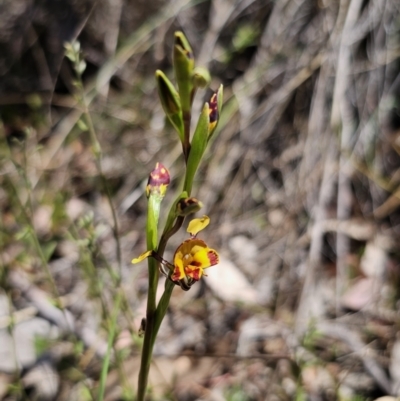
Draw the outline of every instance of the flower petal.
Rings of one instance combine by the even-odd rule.
[[[187,276],[192,278],[192,279],[196,281],[200,280],[201,277],[203,273],[203,269],[201,268],[197,268],[193,266],[189,265],[191,266],[186,267],[185,271]]]
[[[205,215],[201,218],[193,219],[189,224],[187,230],[187,232],[191,234],[192,236],[196,236],[198,233],[209,225],[210,219],[208,216]]]
[[[133,264],[134,264],[138,263],[151,256],[152,256],[153,252],[152,250],[142,253],[139,257],[133,259],[131,262]]]
[[[175,252],[174,257],[174,265],[176,265],[176,261],[190,258],[196,253],[202,249],[207,247],[206,243],[203,241],[199,239],[195,238],[192,238],[185,241],[179,246]]]
[[[190,238],[182,243],[177,249],[174,256],[174,262],[173,273],[171,277],[172,281],[179,281],[182,288],[186,290],[189,289],[193,282],[198,281],[204,274],[204,269],[205,269],[218,263],[219,259],[218,253],[214,250],[208,247],[204,241],[196,238]],[[209,220],[207,217],[207,224]],[[199,221],[200,219],[195,219]]]
[[[193,256],[193,260],[190,264],[194,266],[200,267],[204,269],[217,264],[219,260],[219,258],[218,254],[215,250],[208,248],[204,248],[198,252]]]
[[[210,266],[213,266],[218,264],[219,262],[219,257],[218,253],[214,250],[213,249],[209,249],[208,252],[208,257],[210,262]]]
[[[185,277],[185,273],[182,259],[177,259],[175,262],[175,267],[172,275],[171,278],[173,281],[177,281],[180,280]]]

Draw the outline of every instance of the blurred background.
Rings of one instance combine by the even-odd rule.
[[[182,183],[178,180],[183,164],[180,145],[159,104],[154,76],[155,69],[161,69],[172,79],[173,33],[182,29],[192,46],[197,66],[208,67],[212,76],[211,89],[198,92],[195,102],[196,111],[220,84],[224,84],[224,106],[217,133],[198,174],[193,195],[202,201],[212,223],[201,237],[221,254],[221,263],[187,293],[176,287],[154,351],[149,400],[229,400],[233,401],[272,400],[395,400],[400,394],[400,339],[399,335],[400,233],[400,3],[395,0],[10,0],[0,2],[0,208],[0,400],[95,400],[106,349],[110,318],[116,294],[115,272],[120,270],[126,299],[118,315],[118,325],[106,387],[106,400],[134,400],[140,353],[139,323],[145,312],[147,285],[146,263],[132,266],[130,260],[145,250],[146,199],[143,192],[149,172],[161,161],[171,172],[172,182],[163,205],[167,211]],[[72,64],[65,56],[64,44],[78,39],[86,66],[82,76],[82,87],[102,153],[101,170],[92,145]],[[186,235],[183,228],[170,242],[165,256],[169,260]]]

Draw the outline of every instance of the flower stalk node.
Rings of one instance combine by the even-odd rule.
[[[147,322],[146,318],[142,318],[138,332],[138,336],[141,337],[143,337],[145,333],[146,329],[146,322]]]

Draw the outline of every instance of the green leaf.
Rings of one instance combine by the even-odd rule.
[[[207,144],[209,133],[209,104],[205,102],[205,104],[199,118],[196,129],[194,133],[191,145],[191,149],[189,155],[187,165],[187,169],[185,179],[184,188],[190,196],[190,194],[193,184],[193,180],[201,160],[204,154]]]

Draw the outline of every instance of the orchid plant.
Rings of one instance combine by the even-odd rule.
[[[141,363],[138,381],[137,401],[143,401],[145,397],[153,348],[161,323],[166,313],[173,289],[177,286],[186,291],[205,275],[205,269],[218,264],[219,258],[217,251],[208,247],[205,241],[197,238],[198,233],[208,226],[210,220],[208,216],[194,219],[189,223],[187,231],[191,237],[178,246],[175,252],[172,263],[165,260],[163,256],[168,241],[182,226],[186,217],[199,211],[203,204],[191,195],[194,177],[217,125],[222,104],[222,84],[204,105],[192,137],[190,132],[193,100],[198,88],[206,88],[210,82],[210,76],[207,70],[195,66],[192,50],[183,32],[176,32],[173,53],[173,63],[177,89],[161,70],[155,72],[159,96],[164,112],[178,134],[181,144],[185,164],[183,188],[170,209],[166,222],[160,237],[158,235],[158,225],[161,209],[161,205],[170,181],[170,175],[168,169],[160,163],[156,164],[155,168],[150,174],[146,190],[148,205],[146,230],[147,238],[147,250],[131,262],[138,263],[147,258],[149,283],[146,318],[142,320],[141,330],[144,334]],[[160,274],[166,277],[164,292],[157,304],[156,295]]]

